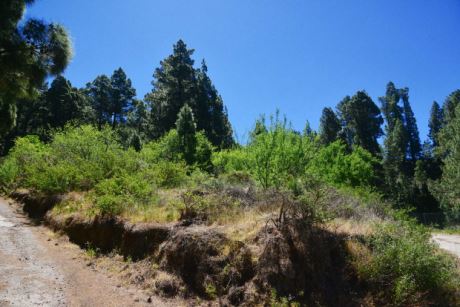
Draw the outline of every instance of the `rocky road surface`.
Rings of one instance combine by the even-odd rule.
[[[166,306],[165,302],[157,298],[148,296],[141,290],[120,286],[120,281],[113,277],[91,269],[82,257],[83,252],[74,244],[63,242],[53,237],[53,233],[44,227],[31,224],[29,220],[22,215],[21,211],[17,205],[0,197],[0,306],[19,306],[23,307],[32,306]]]
[[[460,258],[460,235],[440,234],[433,234],[432,237],[433,241],[434,241],[438,244],[440,248],[445,250],[455,255]]]

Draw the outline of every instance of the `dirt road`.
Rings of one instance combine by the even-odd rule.
[[[83,258],[83,252],[75,245],[58,240],[46,227],[31,225],[28,219],[23,216],[16,205],[11,205],[4,199],[0,197],[0,306],[153,306],[166,306],[165,302],[157,298],[148,296],[141,290],[120,286],[120,281],[113,277],[91,269]]]
[[[455,255],[460,258],[460,235],[438,234],[432,234],[432,239],[438,244],[440,248],[445,250]]]

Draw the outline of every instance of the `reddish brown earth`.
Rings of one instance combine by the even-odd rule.
[[[44,226],[31,224],[30,220],[25,217],[19,207],[13,202],[0,197],[0,306],[176,306],[185,304],[165,300],[150,295],[144,290],[128,285],[116,274],[109,274],[92,265],[87,256],[78,246],[68,242],[65,237],[57,236]]]

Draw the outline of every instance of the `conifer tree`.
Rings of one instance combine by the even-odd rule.
[[[432,191],[440,202],[442,207],[451,219],[460,220],[460,189],[457,187],[460,187],[460,105],[457,105],[455,110],[448,114],[449,120],[444,128],[442,128],[439,134],[439,149],[445,158],[443,159],[442,176],[439,181],[432,185]],[[448,97],[451,99],[452,95]]]
[[[71,59],[71,43],[66,31],[60,24],[49,24],[37,19],[31,19],[21,22],[26,6],[32,4],[34,0],[1,0],[0,5],[0,136],[15,126],[17,103],[21,98],[24,103],[29,98],[37,95],[37,90],[48,76],[57,75],[63,71]]]
[[[206,63],[203,61],[200,69],[193,68],[194,62],[191,57],[194,51],[193,49],[188,49],[183,41],[179,40],[174,46],[173,50],[173,54],[169,56],[160,63],[160,68],[155,69],[152,92],[146,95],[145,99],[151,106],[151,114],[152,138],[158,138],[174,127],[175,122],[179,110],[186,104],[192,109],[197,127],[197,131],[204,131],[207,138],[211,141],[213,145],[219,148],[228,148],[234,143],[232,135],[233,133],[228,117],[227,111],[221,98],[208,75]]]
[[[194,163],[196,148],[197,141],[196,136],[196,126],[192,109],[186,104],[180,109],[177,117],[176,126],[177,132],[179,139],[180,149],[183,155],[185,161],[190,165]]]
[[[71,83],[62,76],[59,76],[54,79],[45,95],[46,105],[48,114],[45,118],[46,123],[51,127],[63,127],[68,121],[75,121],[82,123],[88,120],[91,112],[87,103],[86,97],[77,89],[72,87]]]
[[[91,82],[86,85],[85,92],[94,110],[96,123],[99,129],[101,129],[103,125],[111,123],[111,118],[112,114],[111,109],[111,92],[112,90],[110,78],[105,75],[101,75],[97,77]]]
[[[320,119],[320,141],[323,145],[327,145],[337,140],[341,127],[340,122],[333,110],[330,108],[323,108],[322,115]]]
[[[434,101],[431,108],[430,112],[429,125],[428,123],[429,129],[429,133],[428,135],[431,143],[432,149],[434,149],[439,145],[438,138],[438,134],[442,127],[443,119],[443,113],[441,108],[439,104],[435,101]]]
[[[421,145],[418,128],[416,122],[416,120],[409,101],[409,88],[400,89],[401,93],[400,93],[403,103],[403,108],[406,134],[408,139],[407,154],[412,162],[414,167],[416,160],[420,157],[421,151]]]
[[[457,91],[452,92],[446,99],[443,105],[443,114],[444,120],[446,124],[455,118],[456,114],[455,110],[460,103],[460,90],[455,90]]]
[[[136,92],[132,85],[131,81],[126,75],[122,68],[118,68],[118,69],[114,71],[110,79],[111,83],[110,99],[111,103],[111,107],[112,127],[115,127],[119,124],[125,122],[126,116],[131,109],[133,104],[133,100],[136,95]]]
[[[377,156],[380,152],[380,148],[377,140],[382,134],[381,125],[383,121],[379,109],[365,91],[359,91],[352,97],[345,97],[345,99],[341,101],[337,107],[342,124],[343,130],[341,133],[342,136],[352,148],[354,146],[359,146]]]
[[[193,66],[194,61],[191,57],[194,51],[193,49],[188,49],[185,43],[180,39],[173,47],[173,54],[160,62],[160,67],[154,71],[153,91],[146,96],[146,100],[150,102],[152,106],[152,111],[153,137],[158,138],[174,127],[179,111],[186,103],[189,106],[194,106],[197,94],[196,72]]]

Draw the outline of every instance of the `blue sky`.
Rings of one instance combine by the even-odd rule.
[[[432,101],[442,102],[449,93],[460,87],[460,0],[346,0],[225,0],[170,0],[164,1],[142,0],[67,0],[39,0],[27,10],[27,17],[37,17],[66,25],[74,41],[75,57],[64,74],[75,86],[80,87],[100,74],[109,74],[121,66],[132,80],[140,99],[151,90],[152,73],[162,59],[171,53],[173,44],[181,37],[195,51],[194,56],[197,66],[205,57],[210,75],[228,108],[230,119],[240,140],[244,139],[260,113],[273,113],[278,107],[298,130],[303,129],[307,119],[316,130],[323,106],[334,106],[346,95],[350,95],[364,88],[378,105],[377,97],[384,95],[386,83],[391,80],[399,87],[409,87],[412,106],[416,115],[422,140],[426,137],[429,112]]]

